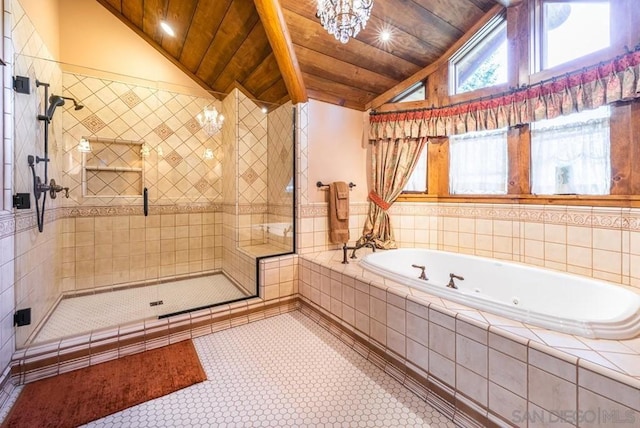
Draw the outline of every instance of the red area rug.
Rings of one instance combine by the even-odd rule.
[[[75,427],[144,402],[206,380],[206,375],[201,365],[193,343],[189,340],[85,368],[27,384],[24,388],[1,427]]]

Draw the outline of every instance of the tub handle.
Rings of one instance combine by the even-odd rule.
[[[415,264],[410,265],[414,268],[421,269],[421,273],[419,277],[419,279],[424,280],[428,280],[428,279],[425,273],[426,266],[417,265]]]
[[[458,289],[457,285],[455,284],[454,279],[463,280],[464,280],[464,277],[451,273],[448,275],[450,276],[450,280],[448,284],[447,285],[448,288]]]

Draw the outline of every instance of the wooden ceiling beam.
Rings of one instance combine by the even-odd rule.
[[[459,39],[439,58],[431,64],[375,98],[366,104],[366,109],[374,109],[386,103],[393,98],[400,94],[413,85],[425,79],[431,74],[448,61],[450,57],[478,32],[482,27],[503,10],[503,6],[497,3]]]
[[[303,72],[303,75],[310,91],[313,90],[317,93],[324,93],[328,95],[343,100],[338,105],[343,105],[363,111],[367,102],[373,98],[375,94],[361,89],[352,87],[345,84],[308,73]]]
[[[306,89],[288,29],[286,25],[281,7],[278,0],[253,0],[265,30],[268,39],[274,54],[288,92],[293,104],[302,103],[306,102],[308,98]]]

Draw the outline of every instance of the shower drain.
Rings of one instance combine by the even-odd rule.
[[[161,300],[156,301],[150,302],[150,306],[152,307],[154,306],[158,306],[163,304],[163,301]]]

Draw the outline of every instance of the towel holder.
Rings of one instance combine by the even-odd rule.
[[[329,184],[324,184],[320,181],[317,181],[316,184],[317,188],[329,187]],[[350,189],[351,189],[357,185],[350,181],[348,185]]]

